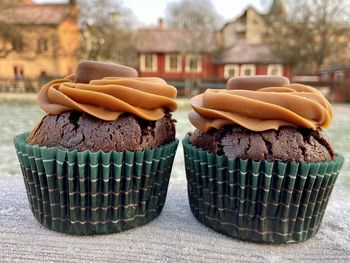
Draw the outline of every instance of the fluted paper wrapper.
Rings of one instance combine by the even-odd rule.
[[[316,234],[319,228],[331,193],[344,159],[340,154],[332,161],[313,163],[255,161],[236,158],[232,159],[202,150],[191,145],[187,136],[183,141],[189,200],[192,212],[198,220],[217,231],[236,238],[257,242],[284,243],[305,241]]]
[[[107,153],[86,151],[82,152],[63,150],[53,147],[48,148],[30,144],[25,141],[29,133],[17,135],[14,141],[24,180],[31,209],[39,223],[50,229],[71,234],[85,235],[90,234],[103,234],[122,231],[139,226],[147,223],[159,215],[164,205],[172,166],[178,143],[178,139],[158,148],[132,152],[127,151],[121,152],[112,151]]]

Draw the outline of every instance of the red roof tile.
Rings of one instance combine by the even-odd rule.
[[[138,31],[137,51],[142,52],[157,52],[161,53],[182,52],[192,52],[196,51],[201,52],[210,52],[214,51],[216,47],[215,38],[215,33],[213,32],[198,33],[198,34],[189,31],[170,29],[142,29]]]
[[[324,66],[326,67],[321,67],[319,70],[319,72],[324,72],[340,70],[346,70],[350,69],[350,64],[332,64],[334,65]]]
[[[233,63],[231,64],[265,63],[281,63],[281,60],[276,57],[273,53],[269,46],[265,44],[255,44],[240,42],[228,49],[220,53],[216,60],[216,64],[226,64]]]
[[[0,20],[8,23],[17,24],[33,24],[37,25],[44,24],[59,24],[70,14],[72,10],[72,6],[65,4],[23,4],[8,8],[0,11]]]

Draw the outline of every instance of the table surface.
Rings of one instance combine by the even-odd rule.
[[[17,108],[0,105],[3,112],[18,116],[14,118],[7,118],[5,113],[1,123],[8,123],[0,128],[0,134],[11,134],[11,138],[3,138],[0,149],[1,156],[0,183],[0,262],[40,262],[44,261],[55,262],[132,262],[231,262],[235,261],[258,262],[274,262],[293,261],[350,262],[350,124],[350,105],[335,105],[335,118],[331,128],[327,132],[337,151],[345,156],[346,160],[345,164],[336,183],[319,232],[315,237],[303,243],[283,245],[270,245],[245,242],[219,234],[203,225],[195,219],[189,208],[183,164],[182,148],[179,146],[169,187],[166,203],[160,216],[155,220],[144,226],[121,233],[106,235],[82,237],[71,236],[51,231],[39,225],[30,211],[23,181],[19,173],[18,166],[13,149],[12,140],[14,132],[22,132],[33,124],[26,124],[23,106]],[[187,120],[187,111],[179,111],[176,116],[178,120],[177,127],[179,139],[191,128]],[[28,112],[34,112],[34,106],[27,106]]]
[[[189,208],[185,182],[171,182],[165,207],[159,217],[147,225],[121,233],[106,235],[79,237],[57,233],[47,229],[38,224],[32,215],[26,199],[25,189],[22,178],[18,176],[4,175],[0,176],[0,205],[0,261],[16,262],[14,261],[86,262],[113,261],[128,262],[132,261],[143,262],[202,262],[241,261],[254,262],[307,261],[315,260],[329,262],[333,260],[338,262],[345,261],[350,261],[350,201],[349,185],[342,178],[350,176],[349,171],[343,171],[335,187],[319,233],[313,238],[303,243],[283,245],[274,245],[258,244],[240,241],[217,233],[198,222],[193,216]]]

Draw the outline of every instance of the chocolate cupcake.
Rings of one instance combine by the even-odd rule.
[[[53,230],[73,234],[103,234],[122,231],[145,224],[159,215],[164,205],[172,166],[178,143],[175,137],[175,122],[170,113],[178,108],[175,101],[176,89],[160,78],[138,78],[136,70],[120,65],[86,61],[79,64],[75,74],[49,83],[42,87],[38,95],[38,105],[47,113],[31,133],[21,134],[15,137],[15,145],[22,171],[30,205],[35,218],[43,225]]]
[[[281,77],[258,76],[233,78],[228,81],[227,90],[208,90],[203,94],[191,98],[192,109],[189,115],[190,122],[198,129],[183,140],[190,206],[193,213],[198,220],[217,231],[240,239],[258,242],[284,243],[304,241],[315,235],[319,228],[334,184],[344,160],[342,156],[336,154],[331,144],[322,129],[328,127],[333,116],[332,106],[317,89],[299,84],[289,84],[288,79]]]

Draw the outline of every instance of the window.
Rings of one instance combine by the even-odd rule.
[[[321,76],[321,80],[326,81],[330,80],[330,76],[329,73],[322,73]]]
[[[37,49],[38,53],[40,53],[44,52],[48,50],[48,40],[45,38],[39,38],[37,44]]]
[[[279,64],[270,64],[269,66],[268,64],[267,73],[269,75],[277,75],[282,76],[283,74],[283,65]]]
[[[17,80],[23,79],[24,77],[24,69],[23,65],[15,65],[13,66],[14,74],[14,78]]]
[[[181,72],[182,66],[182,62],[181,55],[175,54],[169,54],[165,56],[165,71],[168,72]]]
[[[140,59],[140,70],[146,72],[156,72],[157,70],[157,55],[155,54],[149,53],[147,54],[141,54]]]
[[[241,75],[244,76],[252,76],[256,74],[256,69],[255,65],[251,64],[245,64],[241,66]]]
[[[227,79],[231,77],[239,76],[239,66],[235,64],[228,64],[224,66],[224,77]]]
[[[202,57],[199,55],[188,55],[186,58],[186,68],[185,66],[186,72],[191,72],[198,73],[202,72]]]
[[[336,72],[335,70],[334,77],[334,81],[339,82],[345,81],[344,80],[344,71],[342,70],[337,70]]]
[[[15,37],[12,41],[12,46],[15,51],[22,51],[24,47],[24,42],[22,37]]]

